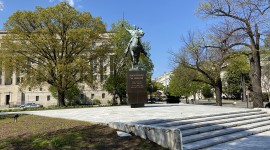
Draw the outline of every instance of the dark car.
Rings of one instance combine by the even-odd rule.
[[[167,97],[166,102],[169,103],[180,103],[181,101],[180,102],[180,97],[178,96],[168,96],[167,94]]]
[[[38,108],[43,107],[43,105],[32,103],[27,103],[22,105],[21,104],[20,108]]]

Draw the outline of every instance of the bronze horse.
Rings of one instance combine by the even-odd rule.
[[[147,52],[145,51],[143,46],[141,42],[141,38],[144,36],[144,32],[140,29],[135,27],[135,29],[134,30],[130,30],[125,28],[131,35],[132,37],[129,42],[127,47],[125,51],[125,55],[126,57],[129,51],[131,56],[131,61],[133,62],[133,66],[137,66],[139,61],[140,53],[143,53],[147,58]]]

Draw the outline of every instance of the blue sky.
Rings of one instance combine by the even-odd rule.
[[[199,0],[128,0],[68,0],[71,5],[80,11],[89,11],[94,16],[100,16],[110,30],[111,23],[116,22],[122,18],[124,12],[125,19],[132,25],[136,25],[143,28],[145,35],[142,39],[151,42],[151,58],[155,66],[154,71],[153,78],[160,76],[164,73],[172,70],[171,63],[169,58],[171,57],[168,51],[177,51],[182,46],[181,37],[189,32],[203,29],[207,26],[207,21],[200,18],[196,14],[196,10],[198,6]],[[52,6],[60,2],[62,0],[0,0],[0,30],[4,30],[3,24],[8,18],[11,15],[18,10],[34,10],[36,5],[43,7]]]

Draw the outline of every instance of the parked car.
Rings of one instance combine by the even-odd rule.
[[[268,102],[265,106],[265,108],[270,108],[270,102]]]
[[[166,102],[169,103],[180,103],[181,101],[180,102],[180,97],[178,96],[171,96],[167,95],[167,97]]]
[[[21,104],[20,108],[38,108],[43,107],[43,105],[32,103],[27,103],[22,105]]]

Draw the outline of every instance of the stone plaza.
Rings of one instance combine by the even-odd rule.
[[[164,147],[171,149],[244,149],[268,149],[270,146],[269,142],[270,136],[270,111],[267,109],[253,109],[230,107],[211,106],[201,105],[195,105],[179,103],[180,104],[148,104],[144,107],[138,108],[130,108],[130,106],[99,107],[75,109],[49,110],[41,111],[27,111],[22,113],[58,118],[86,121],[88,122],[107,125],[114,128],[135,134],[136,135],[153,141]]]

